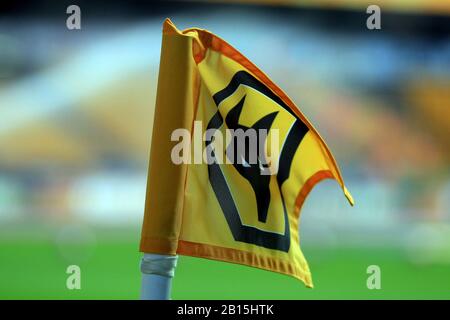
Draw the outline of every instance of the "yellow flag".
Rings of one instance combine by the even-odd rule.
[[[300,210],[306,197],[316,183],[327,178],[337,179],[351,205],[354,201],[347,190],[332,154],[319,134],[284,92],[250,61],[225,41],[205,30],[195,28],[179,31],[168,18],[164,23],[158,87],[151,148],[145,211],[140,248],[142,252],[174,255],[179,254],[237,263],[290,275],[303,281],[307,286],[312,287],[310,270],[300,248],[298,228]],[[256,136],[243,136],[244,148],[238,148],[237,135],[244,133],[255,128]],[[248,147],[257,144],[257,156],[252,159]],[[182,159],[174,159],[178,154]]]

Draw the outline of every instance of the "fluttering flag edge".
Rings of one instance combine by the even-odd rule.
[[[267,271],[271,271],[294,277],[295,278],[301,280],[308,288],[313,288],[311,273],[300,270],[293,264],[276,260],[278,259],[263,256],[253,253],[230,248],[226,248],[207,244],[194,243],[189,241],[179,240],[177,253],[183,255],[221,261],[253,267]]]

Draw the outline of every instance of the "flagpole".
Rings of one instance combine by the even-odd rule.
[[[172,278],[173,278],[177,262],[178,256],[145,253],[142,258],[140,267],[142,275],[141,292],[140,300],[170,300],[171,296]]]

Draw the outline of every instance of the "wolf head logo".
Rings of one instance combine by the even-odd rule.
[[[247,127],[240,124],[239,120],[244,104],[246,95],[228,113],[225,119],[226,124],[229,129],[233,129],[233,133],[231,138],[231,142],[227,148],[226,152],[227,156],[241,176],[245,178],[251,185],[256,197],[257,204],[258,220],[262,222],[266,222],[270,200],[270,192],[269,185],[271,176],[265,173],[266,169],[267,171],[265,153],[263,149],[267,138],[267,133],[270,129],[275,118],[276,118],[278,111],[268,114],[254,123],[251,127]],[[238,135],[239,132],[247,132],[252,129],[256,139],[252,140],[248,135]],[[251,159],[251,150],[256,150],[256,162]],[[256,148],[251,148],[250,143],[256,143]]]
[[[266,230],[243,223],[239,209],[228,184],[226,177],[220,165],[214,161],[208,164],[208,175],[211,186],[221,208],[234,239],[238,241],[285,252],[289,252],[290,244],[290,231],[288,215],[281,187],[288,177],[295,152],[304,136],[308,131],[307,127],[277,95],[258,79],[246,71],[242,70],[235,73],[227,86],[213,95],[213,99],[217,109],[209,121],[207,130],[218,130],[225,124],[228,128],[234,130],[231,142],[226,148],[226,155],[238,173],[251,184],[256,199],[258,220],[267,224],[268,211],[271,200],[275,201],[275,196],[271,196],[269,185],[271,181],[271,175],[263,174],[266,165],[265,152],[261,150],[265,145],[267,134],[280,111],[268,113],[249,127],[242,125],[241,114],[247,114],[254,106],[248,105],[246,111],[243,105],[248,94],[261,94],[279,106],[278,110],[283,110],[291,114],[295,119],[284,141],[283,146],[278,157],[278,169],[276,175],[276,183],[278,187],[282,209],[273,212],[277,219],[284,219],[284,232],[282,233]],[[235,94],[239,86],[246,86],[246,95],[224,116],[219,109],[221,102]],[[236,131],[244,132],[250,129],[257,135],[257,161],[251,161],[251,139],[238,141],[243,137],[238,135]],[[211,142],[206,141],[204,146],[209,147]],[[211,155],[214,160],[215,156],[214,150]],[[244,147],[239,148],[239,144]]]

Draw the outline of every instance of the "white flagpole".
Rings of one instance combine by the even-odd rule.
[[[174,275],[175,269],[177,262],[178,256],[145,253],[141,260],[141,264],[140,266],[142,274],[141,296],[141,300],[169,300],[171,296],[172,279]]]

